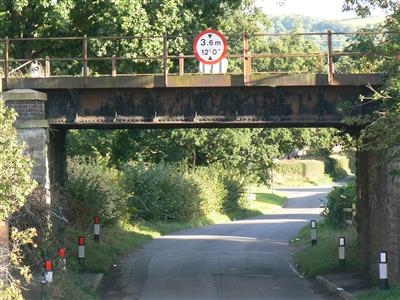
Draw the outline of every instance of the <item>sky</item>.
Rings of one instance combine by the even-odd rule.
[[[352,18],[356,17],[355,13],[351,12],[342,12],[342,6],[345,0],[284,0],[286,1],[278,0],[257,0],[256,2],[258,6],[262,7],[264,12],[269,15],[281,15],[298,14],[313,17],[332,20],[339,20]],[[377,10],[371,16],[384,16],[383,11]],[[284,5],[280,5],[280,3],[284,2],[286,3]]]

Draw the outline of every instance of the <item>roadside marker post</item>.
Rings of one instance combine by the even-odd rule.
[[[387,252],[385,251],[381,251],[379,255],[379,289],[381,290],[385,290],[389,289],[388,277],[387,272]]]
[[[65,249],[64,247],[60,247],[59,250],[59,265],[61,270],[65,271],[66,269],[66,264]]]
[[[339,251],[338,255],[339,261],[339,267],[341,270],[345,270],[345,237],[339,237]]]
[[[81,236],[78,239],[78,259],[80,264],[83,265],[84,265],[85,255],[85,237]]]
[[[53,282],[53,264],[51,260],[45,260],[45,281],[47,284]]]
[[[316,220],[312,220],[310,221],[311,231],[311,245],[313,246],[317,244],[317,222]]]
[[[94,241],[99,242],[100,240],[100,216],[95,216],[94,219]]]

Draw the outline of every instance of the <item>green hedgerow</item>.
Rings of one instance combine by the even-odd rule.
[[[91,160],[87,161],[78,158],[68,159],[68,183],[70,218],[73,224],[83,227],[91,223],[94,216],[99,214],[102,218],[102,222],[111,223],[121,219],[125,219],[129,217],[130,213],[127,204],[128,195],[125,191],[123,181],[122,172],[114,168],[106,166],[105,164]]]
[[[152,221],[186,221],[202,215],[200,192],[198,185],[191,178],[180,173],[177,168],[171,165],[164,164],[148,165],[141,163],[127,163],[124,167],[126,191],[131,195],[128,200],[130,208],[137,210],[134,217]]]

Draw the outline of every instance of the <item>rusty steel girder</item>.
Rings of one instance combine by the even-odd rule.
[[[372,108],[358,105],[359,94],[367,95],[370,91],[366,87],[343,86],[308,86],[306,87],[257,87],[189,88],[160,88],[146,89],[142,88],[100,89],[47,90],[48,100],[46,106],[46,113],[50,124],[71,127],[87,127],[96,128],[141,126],[146,127],[206,127],[271,126],[343,126],[343,117],[363,114]]]
[[[168,87],[164,84],[162,75],[139,75],[112,77],[106,76],[82,78],[76,77],[30,78],[14,78],[9,80],[9,89],[32,89],[39,90],[48,94],[46,105],[46,117],[52,126],[71,128],[115,128],[148,127],[156,128],[169,127],[281,127],[321,126],[344,127],[343,119],[347,116],[358,116],[369,112],[375,107],[375,103],[360,104],[359,99],[360,95],[368,96],[373,92],[368,86],[380,87],[385,77],[381,74],[335,74],[329,79],[326,74],[251,74],[246,86],[243,81],[243,75],[200,75],[168,76]]]

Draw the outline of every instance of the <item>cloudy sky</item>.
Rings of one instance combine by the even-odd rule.
[[[343,12],[341,11],[344,0],[284,0],[286,1],[278,0],[257,0],[256,3],[262,7],[266,14],[276,15],[299,14],[313,17],[317,17],[327,19],[347,19],[356,17],[355,13],[349,12]],[[381,11],[375,11],[373,15],[376,16],[382,16],[385,14]],[[285,2],[284,6],[279,4]]]

